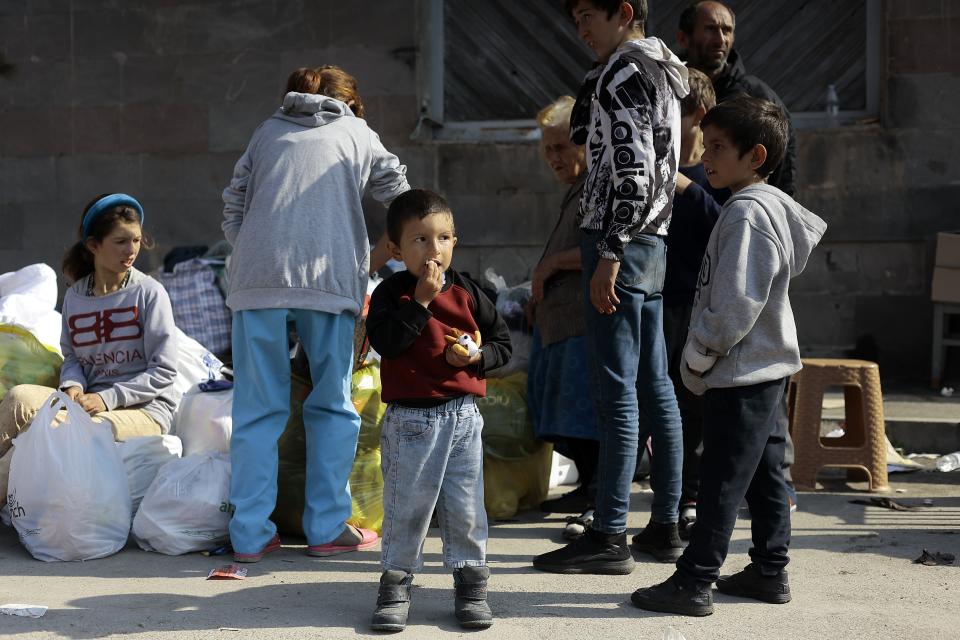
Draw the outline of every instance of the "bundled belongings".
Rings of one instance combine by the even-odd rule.
[[[192,390],[200,383],[212,380],[219,380],[223,378],[221,371],[223,367],[223,362],[201,344],[187,335],[181,330],[177,328],[177,376],[173,387],[182,395]]]
[[[116,443],[126,470],[132,503],[131,508],[131,520],[135,514],[161,467],[173,460],[182,457],[183,447],[179,437],[169,435],[161,436],[143,436]]]
[[[482,435],[484,450],[484,496],[488,516],[495,518],[510,518],[522,509],[535,508],[546,496],[549,489],[552,454],[552,446],[536,440],[528,409],[526,391],[527,374],[517,373],[501,379],[492,378],[487,380],[487,396],[476,401],[485,422]]]
[[[230,351],[231,341],[231,313],[225,303],[224,296],[217,284],[217,274],[207,259],[195,258],[174,265],[172,273],[162,273],[160,279],[167,291],[170,299],[176,325],[187,334],[215,354],[222,354]]]
[[[183,442],[183,455],[187,456],[197,453],[218,453],[229,454],[232,424],[233,389],[206,392],[197,387],[183,396],[175,418],[173,432]]]
[[[58,387],[63,358],[58,351],[41,343],[35,336],[21,327],[10,325],[0,325],[0,399],[12,388],[20,384],[34,384],[51,387]]]
[[[133,521],[133,535],[138,545],[145,550],[158,552],[168,555],[178,555],[215,548],[229,542],[228,528],[232,510],[229,500],[231,471],[229,458],[221,454],[206,453],[192,455],[171,461],[161,468],[141,504]]]
[[[52,268],[45,264],[39,263],[0,275],[0,324],[16,325],[34,335],[44,345],[58,352],[61,330],[61,316],[55,309],[58,297],[57,275]]]
[[[380,396],[381,387],[378,362],[374,361],[357,369],[352,376],[351,393],[354,405],[362,418],[356,456],[349,480],[353,509],[349,522],[356,526],[380,532],[383,518],[382,496],[383,483],[380,465],[379,442],[381,423],[386,407]],[[302,413],[303,403],[313,387],[310,381],[304,377],[294,374],[291,381],[291,412],[286,428],[279,442],[279,461],[277,505],[271,517],[280,532],[303,536],[302,518],[305,499],[306,465],[306,437]]]
[[[59,391],[53,393],[36,414],[30,428],[15,438],[8,493],[8,505],[12,520],[23,544],[35,558],[45,561],[69,561],[102,558],[117,552],[126,544],[130,527],[131,500],[126,472],[119,451],[114,444],[110,424],[94,422],[80,406]]]

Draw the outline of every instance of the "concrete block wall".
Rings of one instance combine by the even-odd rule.
[[[802,133],[799,137],[800,201],[829,221],[828,233],[794,288],[794,305],[803,344],[810,354],[850,352],[879,360],[885,378],[928,383],[932,335],[932,304],[929,297],[936,232],[960,227],[960,124],[953,106],[960,97],[960,1],[905,2],[893,0],[885,3],[885,13],[880,124]],[[950,378],[960,379],[956,365]]]
[[[528,275],[554,222],[563,187],[555,183],[533,144],[442,144],[411,141],[417,120],[415,0],[383,0],[365,8],[328,0],[179,0],[72,0],[10,0],[0,3],[0,50],[18,72],[0,83],[0,273],[40,260],[57,267],[64,248],[72,242],[83,203],[100,192],[125,189],[142,197],[158,250],[140,260],[143,268],[154,268],[172,245],[213,243],[220,238],[221,192],[253,129],[276,108],[287,73],[299,65],[339,64],[357,76],[371,125],[407,166],[411,183],[445,192],[455,209],[460,238],[455,266],[478,275],[489,265],[514,283]],[[878,125],[800,132],[800,201],[829,221],[829,233],[795,286],[794,303],[804,349],[811,354],[842,355],[856,348],[880,359],[885,375],[923,382],[928,371],[931,332],[929,292],[934,232],[960,226],[960,126],[954,112],[960,84],[960,1],[885,2],[882,115]],[[369,201],[366,216],[373,237],[384,229],[384,208]]]

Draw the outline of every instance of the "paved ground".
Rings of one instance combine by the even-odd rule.
[[[960,567],[929,567],[910,563],[925,548],[960,555],[960,472],[893,476],[893,486],[907,491],[888,495],[911,505],[931,498],[934,505],[918,512],[900,512],[849,504],[863,485],[837,485],[815,494],[800,494],[801,510],[795,515],[790,573],[794,602],[780,607],[717,595],[717,613],[701,620],[640,612],[628,602],[632,589],[666,579],[672,567],[641,560],[631,577],[559,576],[534,572],[528,564],[532,555],[555,548],[563,519],[525,513],[513,521],[497,523],[491,530],[490,559],[495,576],[491,603],[499,618],[493,628],[479,634],[487,638],[631,638],[660,640],[672,626],[688,640],[760,638],[843,640],[866,638],[933,640],[960,638]],[[31,559],[19,545],[12,529],[2,528],[0,535],[0,604],[11,602],[49,605],[47,616],[34,620],[0,616],[0,638],[335,638],[365,636],[379,574],[377,551],[365,552],[324,560],[306,558],[295,545],[252,566],[246,581],[204,581],[208,570],[226,561],[197,555],[170,558],[129,548],[114,557],[85,563],[42,563]],[[452,637],[461,633],[452,618],[451,578],[439,565],[439,544],[434,531],[426,546],[428,567],[418,576],[410,625],[402,638]],[[750,522],[741,520],[727,566],[733,570],[745,564]],[[638,487],[630,526],[637,528],[648,508],[650,495]]]

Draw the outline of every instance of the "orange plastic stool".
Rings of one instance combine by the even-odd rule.
[[[790,429],[795,449],[795,461],[791,469],[793,479],[796,486],[803,489],[815,489],[817,475],[823,467],[843,467],[863,470],[869,476],[870,492],[889,492],[887,469],[887,450],[879,368],[876,363],[860,360],[834,359],[802,359],[803,369],[792,377],[790,388]],[[846,428],[844,437],[826,440],[821,437],[822,405],[825,391],[832,386],[841,386],[844,391]]]

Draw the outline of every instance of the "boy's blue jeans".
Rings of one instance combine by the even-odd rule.
[[[265,309],[234,312],[232,338],[235,380],[231,445],[231,502],[236,509],[229,526],[233,550],[242,553],[259,553],[277,531],[269,518],[277,503],[278,441],[286,426],[290,411],[290,363],[287,322],[293,320],[308,358],[314,387],[304,404],[303,411],[307,451],[306,484],[303,526],[309,545],[318,545],[332,541],[342,533],[353,509],[348,482],[356,450],[360,421],[351,399],[350,391],[355,316],[346,313],[337,315],[317,311],[290,309]]]
[[[433,512],[436,507],[443,545],[445,566],[455,569],[467,566],[485,566],[488,533],[483,488],[483,454],[481,438],[483,420],[472,396],[465,396],[431,408],[411,408],[391,403],[384,417],[381,439],[381,464],[384,482],[383,499],[384,512],[382,546],[383,570],[401,570],[412,573],[422,567],[422,549]]]
[[[672,523],[678,521],[678,506],[681,492],[682,446],[681,422],[674,390],[669,375],[662,321],[662,289],[666,267],[666,245],[661,237],[643,234],[626,245],[617,278],[615,292],[620,301],[614,314],[600,314],[590,302],[590,282],[599,260],[597,244],[601,237],[597,233],[583,232],[581,239],[586,325],[592,396],[597,408],[600,435],[596,507],[593,528],[602,533],[623,533],[626,529],[632,479],[635,472],[638,444],[652,436],[651,483],[654,493],[650,519],[659,523]]]

